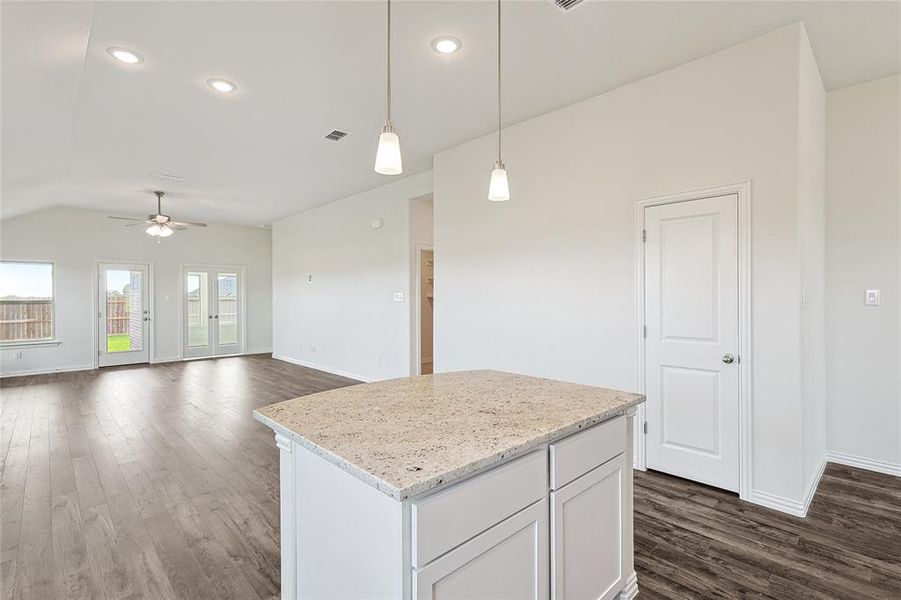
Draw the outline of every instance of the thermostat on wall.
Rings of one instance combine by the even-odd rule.
[[[380,219],[373,219],[371,222],[371,227],[374,231],[375,230],[382,228],[383,224],[383,220],[379,218]]]

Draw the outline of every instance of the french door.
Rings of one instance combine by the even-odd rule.
[[[645,209],[645,272],[647,431],[647,467],[731,491],[739,491],[739,400],[738,197],[734,193],[723,196],[649,207]]]
[[[105,366],[144,363],[150,362],[150,342],[152,319],[150,300],[150,267],[145,264],[122,264],[100,263],[98,275],[98,315],[99,319],[98,334],[98,366]]]
[[[243,351],[242,311],[243,293],[243,273],[240,267],[184,267],[183,272],[183,321],[184,325],[183,338],[184,342],[183,353],[184,358],[196,358],[223,355],[238,354]]]

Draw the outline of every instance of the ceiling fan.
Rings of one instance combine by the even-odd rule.
[[[183,230],[189,227],[206,227],[207,223],[193,222],[185,222],[173,221],[169,215],[162,214],[161,209],[161,199],[165,194],[161,191],[154,191],[157,198],[157,213],[149,215],[146,220],[125,217],[113,216],[108,216],[108,218],[118,220],[133,221],[125,227],[131,227],[147,225],[145,232],[152,237],[156,237],[158,242],[160,238],[164,238],[170,236],[176,230]]]

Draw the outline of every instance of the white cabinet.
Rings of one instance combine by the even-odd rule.
[[[540,600],[548,597],[548,507],[546,499],[542,499],[468,541],[413,573],[413,591],[415,600],[470,599],[499,600],[503,599]]]
[[[276,437],[281,450],[282,596],[284,600],[342,600],[364,598],[399,600],[478,599],[489,600],[629,600],[637,594],[632,548],[631,413],[566,436],[549,440],[526,454],[483,469],[454,484],[399,502],[282,433]]]
[[[616,597],[625,586],[624,571],[626,558],[624,554],[625,534],[625,460],[621,454],[550,494],[551,502],[551,591],[553,600],[607,600]]]

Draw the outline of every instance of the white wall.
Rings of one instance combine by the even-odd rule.
[[[752,180],[753,293],[753,490],[799,504],[807,483],[804,470],[801,347],[801,247],[799,227],[800,44],[806,43],[802,25],[794,25],[594,98],[505,129],[505,160],[510,178],[512,201],[494,204],[485,199],[495,140],[491,134],[435,156],[436,314],[435,318],[436,370],[443,371],[487,367],[631,390],[637,386],[635,202],[639,199],[745,180]]]
[[[826,379],[825,316],[825,184],[826,95],[821,78],[806,32],[802,29],[800,42],[798,156],[798,218],[800,239],[802,300],[801,326],[803,477],[806,484],[805,501],[813,494],[826,458]]]
[[[901,321],[899,300],[901,277],[901,185],[898,180],[901,172],[901,76],[894,76],[831,92],[827,98],[827,319],[828,401],[827,439],[830,455],[843,461],[901,474]],[[880,307],[864,306],[865,289],[881,289]]]
[[[153,262],[154,280],[154,361],[175,360],[179,355],[178,295],[181,264],[237,265],[246,267],[246,305],[247,325],[245,349],[249,353],[271,351],[271,232],[259,228],[216,225],[179,232],[159,244],[137,228],[125,228],[123,224],[106,218],[106,213],[84,210],[59,208],[45,210],[0,221],[0,255],[4,259],[51,261],[55,262],[56,312],[56,336],[60,342],[58,346],[21,348],[23,359],[14,359],[14,350],[0,350],[0,372],[5,375],[26,372],[93,368],[94,361],[94,338],[97,321],[93,306],[97,291],[95,261]]]
[[[412,258],[410,221],[411,199],[432,192],[432,172],[425,172],[277,221],[273,225],[273,309],[274,321],[273,352],[276,357],[364,380],[382,379],[409,375],[411,367],[411,262]],[[374,231],[369,224],[376,218],[383,219],[383,227]],[[404,294],[404,302],[394,302],[395,291]]]

